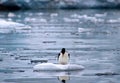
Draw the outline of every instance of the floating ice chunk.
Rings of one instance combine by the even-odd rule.
[[[32,21],[33,22],[37,20],[34,18],[27,18],[29,17],[25,18],[25,21],[30,22]]]
[[[41,12],[39,13],[37,14],[39,15],[43,15],[45,14]]]
[[[30,30],[32,28],[30,26],[23,24],[11,21],[8,21],[0,19],[0,33],[8,33],[15,32],[19,32],[19,30]]]
[[[79,22],[79,19],[75,18],[74,19],[70,18],[64,18],[62,19],[66,22]]]
[[[87,32],[91,31],[91,29],[79,28],[78,27],[78,32]]]
[[[102,13],[104,14],[95,14],[96,17],[103,17],[107,15],[107,13]]]
[[[34,22],[37,20],[34,18],[25,18],[25,21],[30,22],[32,22],[30,21]],[[47,21],[47,19],[41,18],[40,17],[39,22],[43,22],[46,23]]]
[[[33,67],[33,70],[40,71],[70,71],[83,70],[85,68],[81,65],[73,64],[62,65],[60,64],[46,63],[41,63],[43,64],[38,64]]]
[[[111,19],[106,22],[112,23],[115,23],[120,22],[120,19]]]
[[[79,19],[83,19],[97,23],[95,22],[103,22],[104,20],[100,18],[90,16],[86,15],[80,15],[75,14],[71,15],[71,17]]]
[[[58,14],[57,13],[53,13],[49,16],[54,17],[58,16]]]
[[[47,21],[48,20],[42,18],[41,17],[40,22],[42,22],[46,23]]]
[[[14,17],[15,15],[15,14],[10,12],[9,14],[8,12],[8,17]]]
[[[76,14],[72,14],[71,17],[76,18],[77,18],[81,15],[79,15],[75,13]]]

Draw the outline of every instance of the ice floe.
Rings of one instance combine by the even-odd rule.
[[[38,71],[70,71],[83,70],[85,68],[81,65],[73,64],[62,65],[60,64],[48,63],[42,63],[35,65],[33,68],[33,70]]]
[[[24,31],[28,30],[26,31],[31,30],[31,26],[20,23],[15,22],[11,21],[7,21],[2,19],[0,19],[0,33],[14,33]]]

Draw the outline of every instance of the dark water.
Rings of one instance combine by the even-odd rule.
[[[2,19],[20,23],[31,26],[31,30],[17,30],[7,33],[5,32],[6,30],[0,28],[5,33],[0,33],[0,83],[59,83],[61,82],[57,79],[62,76],[66,76],[66,78],[70,78],[65,82],[70,83],[119,83],[120,81],[120,65],[119,67],[120,61],[120,42],[119,44],[120,38],[120,11],[118,10],[43,10],[39,11],[29,11],[7,12],[0,12],[0,18]],[[48,59],[48,62],[57,63],[57,55],[63,47],[67,49],[67,51],[71,54],[71,58],[70,63],[80,64],[84,66],[86,68],[82,71],[70,72],[34,72],[33,70],[33,66],[37,63],[30,63],[31,59],[36,59],[41,58]],[[12,26],[16,28],[18,27]],[[10,29],[8,26],[8,30]]]

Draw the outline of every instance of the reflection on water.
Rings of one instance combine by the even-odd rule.
[[[44,77],[45,75],[47,79],[47,76],[54,77],[54,75],[56,79],[57,77],[57,80],[61,83],[66,83],[69,79],[70,81],[70,76],[73,75],[77,74],[81,72],[82,71],[76,71],[78,72],[74,71],[41,71],[37,72],[39,73],[40,76],[41,74],[40,78],[43,74]],[[81,74],[79,74],[79,75],[80,75]]]
[[[66,83],[69,79],[70,81],[70,72],[68,72],[64,75],[62,75],[58,76],[58,80],[62,83]]]
[[[67,75],[63,76],[59,76],[58,79],[59,80],[63,83],[67,83],[65,82],[71,78]]]

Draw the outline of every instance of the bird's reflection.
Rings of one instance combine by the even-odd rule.
[[[42,77],[40,76],[44,77],[43,76],[47,77],[45,76],[49,77],[53,77],[51,78],[55,77],[59,82],[60,83],[67,83],[68,80],[69,82],[71,75],[73,78],[74,74],[76,76],[77,75],[81,75],[81,71],[83,70],[78,70],[80,71],[33,71],[36,72],[40,72],[36,74],[38,74],[38,76]]]
[[[65,76],[59,76],[58,79],[60,81],[63,83],[67,83],[65,82],[71,78],[67,75]]]
[[[67,74],[59,76],[58,75],[58,80],[62,83],[66,83],[67,80],[70,80],[70,75],[69,77],[70,73],[67,73]]]

